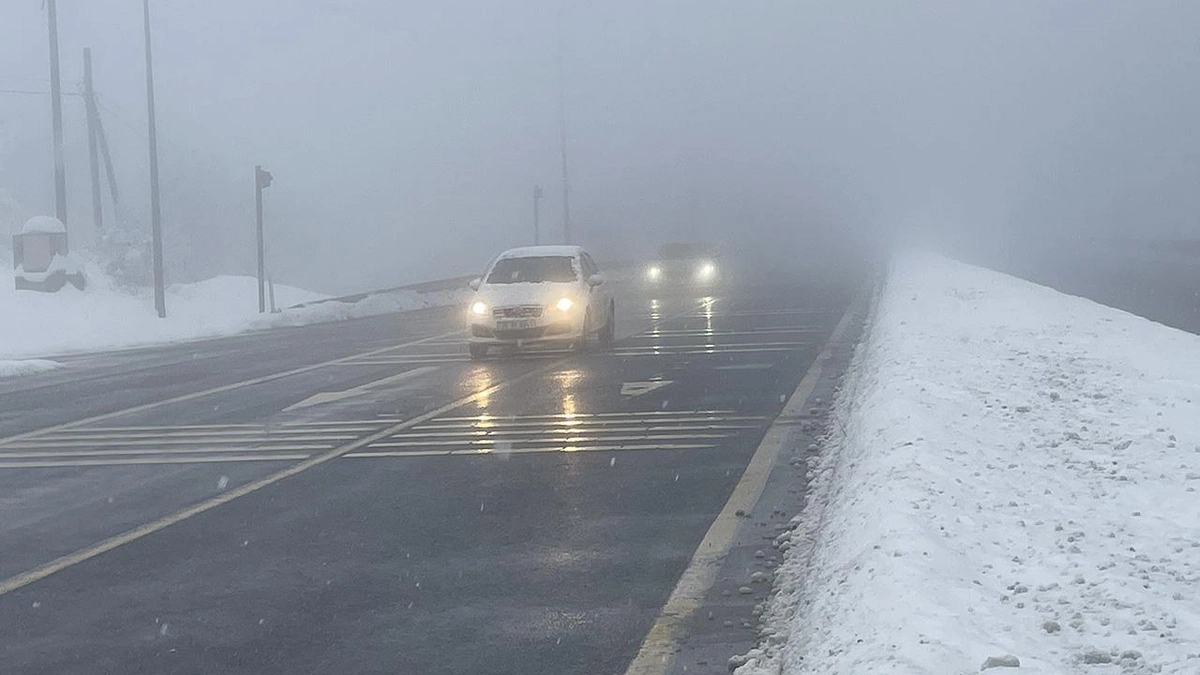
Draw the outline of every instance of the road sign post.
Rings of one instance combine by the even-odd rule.
[[[255,171],[257,259],[258,300],[260,313],[266,313],[265,262],[265,253],[263,215],[263,189],[270,186],[273,180],[272,174],[256,164]]]
[[[533,191],[534,221],[534,241],[535,245],[540,245],[539,203],[543,195],[542,187],[535,185]]]
[[[160,318],[166,317],[160,193],[153,70],[151,26],[149,0],[144,0],[143,4],[148,125],[151,210],[152,257],[155,303],[157,313]]]

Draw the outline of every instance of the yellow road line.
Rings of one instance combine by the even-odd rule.
[[[540,368],[536,368],[516,377],[481,390],[406,421],[395,424],[362,438],[314,456],[310,456],[293,465],[152,521],[50,561],[37,567],[0,581],[0,595],[6,594],[85,561],[227,503],[364,447],[445,413],[494,394],[498,391],[545,372],[557,364],[552,362]]]
[[[776,422],[767,431],[727,502],[710,527],[694,553],[689,564],[647,634],[637,654],[625,671],[625,675],[661,675],[669,671],[676,646],[683,636],[685,624],[702,604],[707,593],[712,586],[722,561],[733,545],[743,520],[736,514],[752,512],[762,494],[767,480],[791,434],[791,426]],[[789,399],[777,419],[792,419],[804,413],[807,402],[821,377],[825,364],[832,359],[832,349],[841,339],[864,296],[860,296],[844,313],[821,353],[814,361]]]
[[[301,367],[290,370],[240,381],[141,405],[76,420],[0,439],[0,446],[20,440],[31,438],[59,430],[70,429],[147,411],[166,406],[285,378],[341,363],[356,358],[381,354],[461,332],[461,330],[369,351],[359,354]]]
[[[510,379],[480,390],[408,420],[393,424],[359,439],[314,456],[310,456],[293,465],[172,513],[0,581],[0,595],[4,595],[107,552],[298,474],[433,419],[443,414],[486,398],[503,389],[541,374],[566,361],[572,354],[565,355]],[[32,437],[55,430],[75,427],[157,407],[169,403],[191,400],[208,394],[229,390],[317,369],[347,359],[339,359],[261,378],[257,378],[130,409],[84,419],[0,440],[0,446],[6,441]],[[367,353],[380,353],[403,346],[399,345]],[[417,341],[413,344],[453,334],[448,333]]]

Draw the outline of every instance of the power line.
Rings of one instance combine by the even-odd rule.
[[[0,94],[29,95],[49,96],[51,92],[47,91],[10,89],[0,89]],[[77,92],[67,92],[63,91],[61,95],[68,96],[81,96],[84,94]]]

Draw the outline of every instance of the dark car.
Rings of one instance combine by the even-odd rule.
[[[657,257],[646,266],[644,276],[647,282],[654,284],[677,284],[706,285],[715,282],[719,275],[719,252],[714,245],[697,242],[671,242],[660,247]]]

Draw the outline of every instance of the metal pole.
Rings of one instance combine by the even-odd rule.
[[[155,305],[159,318],[165,318],[166,314],[163,263],[161,214],[157,142],[151,39],[151,30],[149,0],[144,0],[144,25],[149,145],[151,205],[152,244]]]
[[[96,111],[94,91],[91,52],[90,48],[84,48],[83,54],[84,62],[84,83],[85,105],[88,134],[89,163],[92,193],[92,201],[94,224],[95,229],[98,234],[103,228],[103,219],[101,193],[99,160],[98,156]]]
[[[103,122],[97,106],[94,112],[97,136],[106,174],[113,206],[114,223],[118,226],[122,223],[118,186],[116,182],[113,163]]]
[[[539,203],[543,193],[541,187],[535,185],[533,193],[534,217],[534,223],[535,245],[540,245]]]
[[[65,189],[65,162],[64,157],[61,91],[56,0],[47,0],[48,25],[49,33],[53,142],[55,174],[56,217],[65,225],[67,221],[67,207]]]
[[[558,74],[561,158],[562,168],[562,198],[564,243],[570,244],[572,240],[569,198],[569,182],[567,148],[567,126],[565,98],[564,51],[563,24],[563,9],[560,5],[558,16],[558,52],[557,56]]]
[[[257,248],[257,272],[259,312],[264,314],[266,310],[265,289],[265,264],[264,241],[263,212],[263,187],[261,177],[262,167],[256,164],[255,169],[256,226]]]

